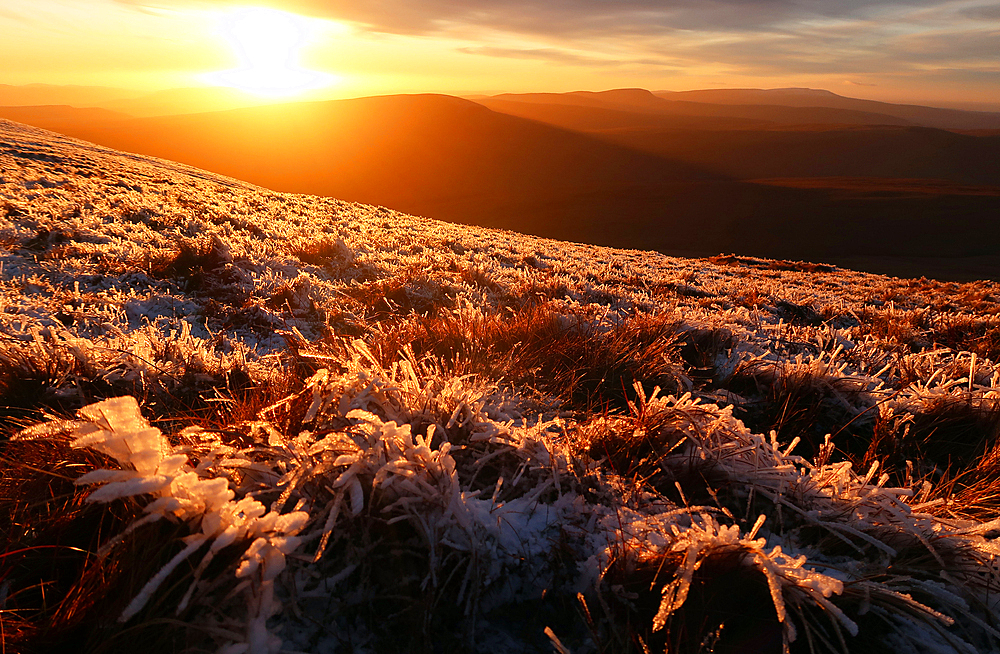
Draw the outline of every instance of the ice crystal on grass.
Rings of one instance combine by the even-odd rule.
[[[305,525],[310,516],[302,511],[283,514],[267,510],[263,504],[249,496],[236,500],[226,477],[202,478],[189,463],[187,454],[175,451],[157,428],[151,426],[142,416],[134,398],[126,396],[106,400],[81,409],[82,424],[74,430],[73,447],[89,447],[110,455],[124,468],[118,471],[99,469],[81,476],[76,484],[103,484],[86,497],[89,502],[109,502],[118,498],[149,494],[157,498],[146,505],[147,520],[165,517],[189,523],[193,532],[185,538],[186,546],[151,579],[125,609],[119,619],[126,622],[142,610],[153,594],[180,564],[207,545],[207,549],[195,573],[195,578],[177,611],[185,608],[200,581],[199,577],[218,552],[240,541],[250,542],[235,569],[235,578],[250,580],[253,586],[247,629],[247,652],[275,651],[280,642],[269,635],[263,625],[277,610],[271,586],[274,580],[285,567],[285,556],[298,548],[302,540],[295,536]]]
[[[78,479],[77,484],[101,482],[105,484],[99,497],[90,494],[90,501],[107,502],[119,496],[128,496],[159,490],[170,483],[170,474],[175,473],[186,460],[184,456],[170,456],[170,462],[163,464],[171,449],[159,430],[151,426],[141,415],[135,399],[127,396],[107,400],[80,410],[80,417],[88,421],[75,431],[76,439],[71,443],[75,447],[90,447],[111,456],[124,466],[131,466],[135,471],[124,470],[120,472],[100,470],[89,473]],[[154,479],[160,481],[161,486],[147,490],[133,491],[127,486],[115,486],[123,481],[110,482],[109,473],[120,477],[129,476],[132,480]],[[164,469],[160,475],[161,464]]]

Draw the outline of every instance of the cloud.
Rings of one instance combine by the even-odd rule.
[[[14,21],[23,21],[25,20],[24,16],[12,10],[0,7],[0,18],[8,19]]]
[[[575,65],[601,65],[607,62],[595,57],[581,55],[555,48],[533,48],[527,49],[495,47],[491,46],[472,46],[456,48],[458,51],[468,54],[507,58],[544,60]]]
[[[996,66],[1000,49],[1000,27],[991,29],[969,29],[958,31],[936,31],[910,35],[897,40],[896,51],[910,61],[933,64],[969,62],[988,60]]]
[[[844,80],[844,83],[848,85],[862,87],[877,87],[878,85],[874,83],[867,83],[854,80]]]
[[[1000,52],[1000,31],[984,29],[983,20],[1000,11],[994,4],[975,7],[944,0],[560,0],[258,0],[287,11],[352,23],[362,31],[451,38],[457,52],[495,57],[542,60],[569,66],[604,68],[630,65],[650,73],[700,69],[716,74],[768,77],[822,76],[837,79],[871,78],[915,72],[927,67],[982,68],[982,60]],[[113,0],[131,6],[214,8],[245,5],[248,0]]]
[[[599,34],[639,34],[652,35],[674,30],[753,30],[806,21],[847,19],[878,14],[889,8],[917,9],[936,6],[945,0],[900,0],[893,3],[871,0],[686,0],[320,0],[262,0],[273,7],[317,17],[355,22],[375,31],[403,34],[435,34],[461,26],[485,28],[528,34],[559,35],[569,37]],[[246,0],[114,0],[122,4],[134,5],[238,6],[246,4]]]
[[[665,61],[661,59],[627,59],[598,57],[585,55],[557,48],[507,48],[491,46],[470,46],[457,48],[458,51],[468,54],[507,58],[541,60],[572,65],[578,65],[590,67],[617,67],[630,65],[647,66],[665,66]]]
[[[1000,5],[994,4],[995,5],[982,6],[969,8],[963,11],[962,13],[969,18],[977,20],[987,20],[996,21],[1000,20]]]

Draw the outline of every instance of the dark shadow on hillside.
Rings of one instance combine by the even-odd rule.
[[[929,127],[968,129],[1000,129],[1000,113],[931,107],[908,104],[900,104],[852,98],[839,95],[826,90],[798,88],[780,89],[713,89],[677,92],[661,92],[654,95],[672,101],[689,101],[733,106],[744,105],[774,105],[790,107],[823,107],[884,114]]]

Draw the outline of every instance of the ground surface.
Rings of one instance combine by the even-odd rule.
[[[6,642],[21,651],[48,651],[71,642],[93,651],[117,651],[140,635],[167,651],[396,651],[749,652],[809,651],[978,652],[996,650],[996,496],[1000,418],[1000,285],[886,278],[817,264],[729,256],[689,259],[576,244],[444,223],[331,199],[276,193],[174,163],[121,153],[0,120],[0,361],[3,533],[11,534],[0,562],[0,610]]]

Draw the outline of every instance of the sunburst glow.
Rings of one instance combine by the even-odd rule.
[[[300,52],[307,45],[315,30],[308,19],[298,15],[273,9],[256,7],[240,9],[226,14],[220,20],[221,33],[240,60],[240,68],[210,73],[203,78],[211,84],[232,87],[261,96],[289,96],[331,85],[338,79],[335,75],[304,68],[299,63]]]

